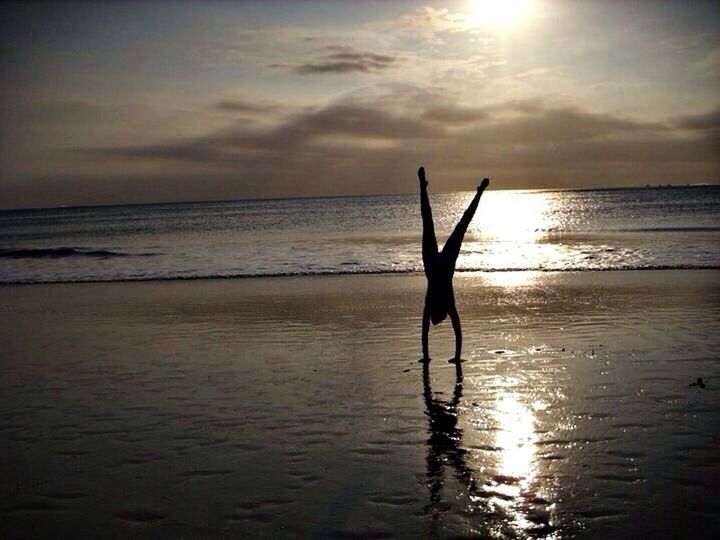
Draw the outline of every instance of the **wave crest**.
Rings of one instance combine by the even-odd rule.
[[[62,283],[140,282],[147,281],[191,281],[196,280],[277,278],[323,276],[364,275],[391,274],[422,274],[422,270],[409,268],[399,268],[397,269],[370,269],[310,271],[253,273],[240,273],[197,275],[170,275],[122,276],[102,278],[92,277],[76,279],[34,279],[0,280],[0,285],[18,285]],[[627,265],[597,268],[577,267],[551,268],[532,267],[522,268],[473,268],[457,269],[456,273],[538,272],[544,273],[636,271],[693,270],[720,270],[720,266],[716,265],[641,265],[633,266]]]
[[[108,258],[109,257],[123,257],[134,256],[131,254],[103,249],[99,249],[72,247],[57,247],[53,248],[35,248],[13,249],[0,249],[0,258],[50,258],[83,257]]]

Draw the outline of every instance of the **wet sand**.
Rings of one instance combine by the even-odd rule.
[[[0,286],[0,538],[142,537],[146,538],[267,537],[431,537],[476,536],[561,538],[714,537],[720,530],[720,273],[716,271],[633,271],[625,272],[466,274],[456,276],[456,292],[465,337],[461,372],[446,361],[454,352],[450,322],[431,329],[429,370],[418,364],[424,277],[401,275],[24,286]],[[706,379],[706,389],[688,387],[698,376]]]

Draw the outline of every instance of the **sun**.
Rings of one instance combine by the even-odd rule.
[[[524,19],[528,17],[532,10],[534,2],[533,0],[471,0],[469,8],[468,22],[472,25],[482,27],[507,27],[520,22]]]

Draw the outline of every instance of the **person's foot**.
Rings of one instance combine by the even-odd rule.
[[[455,357],[448,360],[448,363],[455,364],[457,364],[465,362],[465,360],[460,358]]]
[[[418,175],[421,187],[425,187],[429,184],[428,183],[426,179],[424,167],[421,166],[418,171]]]
[[[478,186],[477,190],[481,192],[485,190],[488,186],[490,182],[489,178],[484,178],[480,185]]]
[[[430,362],[432,358],[425,356],[424,357],[417,361],[420,363],[426,364]]]

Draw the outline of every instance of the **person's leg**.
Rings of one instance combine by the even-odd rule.
[[[426,306],[423,311],[422,322],[422,357],[421,362],[429,362],[430,360],[428,346],[428,339],[430,324],[430,314],[429,310]]]
[[[449,309],[449,315],[451,319],[452,324],[455,335],[455,357],[449,361],[451,362],[461,362],[462,335],[460,319],[457,311],[454,305]]]
[[[438,253],[438,250],[431,208],[427,192],[427,187],[428,183],[425,178],[425,172],[423,167],[419,167],[418,174],[420,183],[421,201],[421,214],[423,222],[422,253],[424,266],[426,273],[432,266]]]
[[[489,183],[488,179],[484,179],[480,186],[478,186],[476,194],[446,243],[442,251],[447,261],[454,265],[457,258],[467,229],[477,209],[482,194]]]

